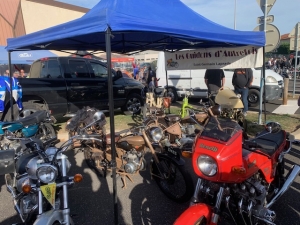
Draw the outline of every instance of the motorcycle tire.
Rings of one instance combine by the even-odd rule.
[[[100,163],[100,160],[99,162],[97,161],[101,159],[95,160],[94,158],[92,154],[94,154],[88,149],[84,149],[84,157],[87,164],[89,168],[95,172],[99,177],[106,177],[107,173],[107,169],[106,167],[103,169],[97,167],[97,163],[101,164]]]
[[[183,203],[189,201],[192,196],[194,191],[194,187],[192,178],[190,174],[186,170],[184,166],[179,165],[172,160],[168,158],[161,155],[157,155],[159,159],[158,166],[153,158],[151,168],[153,179],[155,180],[159,187],[166,196],[172,200],[178,203]],[[160,170],[164,177],[163,179],[160,174]]]
[[[44,123],[40,125],[37,132],[35,136],[36,137],[40,139],[44,142],[53,138],[56,136],[56,133],[52,125],[48,123]]]

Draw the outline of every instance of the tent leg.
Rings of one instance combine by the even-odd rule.
[[[118,203],[117,194],[116,173],[116,155],[115,140],[115,136],[114,115],[114,111],[113,90],[112,70],[111,65],[111,30],[112,29],[108,28],[105,34],[106,35],[105,40],[106,38],[106,52],[107,60],[108,80],[108,84],[109,104],[110,126],[111,142],[111,149],[112,159],[111,163],[112,167],[113,189],[113,194],[114,214],[114,221],[116,225],[118,224]]]
[[[165,70],[166,77],[166,81],[167,89],[168,87],[168,81],[167,70]],[[170,115],[170,105],[168,108],[168,112]],[[168,93],[168,89],[167,90]]]
[[[264,107],[263,111],[264,109],[264,118],[265,124],[267,120],[266,119],[266,91],[265,76],[265,72],[266,66],[265,68],[265,63],[263,65],[263,83],[264,81],[263,85],[264,89],[263,87],[263,95]],[[263,47],[263,57],[264,63],[265,61],[265,47]]]
[[[9,70],[10,82],[9,80],[10,84],[10,92],[9,90],[10,96],[9,94],[10,98],[10,102],[11,116],[11,121],[15,120],[14,119],[13,112],[13,104],[12,89],[12,74],[11,59],[11,53],[9,50],[8,54],[9,64]]]

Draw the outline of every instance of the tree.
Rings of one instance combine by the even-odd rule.
[[[290,54],[290,44],[288,43],[284,43],[280,45],[277,49],[277,54],[282,54],[286,55]]]

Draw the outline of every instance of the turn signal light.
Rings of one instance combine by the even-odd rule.
[[[244,167],[238,166],[233,166],[232,168],[232,172],[236,174],[246,174],[246,169]]]
[[[73,179],[75,183],[78,183],[82,181],[83,180],[83,176],[80,174],[76,174]]]
[[[182,151],[182,156],[186,158],[192,158],[192,152],[190,151]]]
[[[31,189],[32,189],[30,185],[26,184],[22,186],[22,189],[23,193],[27,193],[26,194],[30,193]]]

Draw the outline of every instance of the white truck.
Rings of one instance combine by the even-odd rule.
[[[170,70],[166,71],[165,66],[165,57],[163,52],[159,52],[156,74],[157,76],[159,86],[166,86],[170,96],[172,97],[172,101],[175,102],[179,98],[184,97],[185,90],[189,89],[193,89],[193,93],[191,97],[200,98],[207,98],[207,87],[204,81],[205,69],[193,70]],[[272,70],[267,70],[265,75],[266,79],[266,100],[274,100],[278,99],[282,97],[283,89],[283,77]],[[261,68],[252,68],[253,72],[253,81],[252,85],[249,89],[248,101],[250,106],[254,107],[259,104],[260,92],[260,88]],[[232,85],[232,78],[234,69],[224,69],[225,79],[225,86],[234,89]],[[168,82],[167,82],[166,78],[167,76]]]

